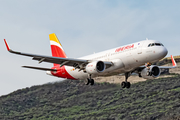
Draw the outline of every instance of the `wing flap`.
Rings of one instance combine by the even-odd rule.
[[[77,59],[67,58],[54,57],[44,56],[37,56],[33,57],[33,60],[35,60],[43,62],[47,62],[52,63],[61,64],[69,66],[74,66],[74,64],[79,64],[86,63],[87,65],[88,61],[88,60]],[[41,61],[42,60],[44,61]]]

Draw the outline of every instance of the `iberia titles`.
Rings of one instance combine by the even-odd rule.
[[[129,45],[122,47],[116,49],[115,52],[118,52],[126,50],[133,48],[134,48],[134,44],[130,45]]]

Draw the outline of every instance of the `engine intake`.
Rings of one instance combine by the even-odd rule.
[[[148,79],[153,79],[157,78],[160,74],[161,72],[158,66],[152,66],[154,65],[150,66],[148,69],[147,67],[142,70],[140,74],[143,78]]]
[[[94,74],[103,72],[105,70],[106,66],[104,63],[105,62],[99,61],[96,61],[92,62],[86,65],[86,72],[90,74]]]

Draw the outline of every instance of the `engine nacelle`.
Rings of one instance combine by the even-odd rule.
[[[157,78],[160,74],[161,72],[159,67],[157,66],[152,65],[152,67],[151,65],[148,69],[147,67],[142,70],[140,74],[143,78],[148,79],[153,79]]]
[[[96,61],[92,62],[86,65],[86,72],[90,74],[94,74],[103,72],[105,70],[106,66],[104,63],[105,62],[99,61]]]

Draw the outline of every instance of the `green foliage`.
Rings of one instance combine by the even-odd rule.
[[[180,76],[178,75],[173,76],[175,77],[157,79],[155,80],[148,80],[144,82],[140,82],[132,85],[131,89],[122,89],[120,85],[107,83],[97,83],[93,86],[86,86],[83,81],[74,81],[68,80],[61,82],[51,83],[39,86],[35,86],[16,91],[8,95],[0,97],[0,119],[36,120],[83,120],[92,119],[105,120],[109,119],[110,120],[121,119],[125,120],[134,119],[160,119],[164,120],[169,119],[179,118],[180,106]]]

